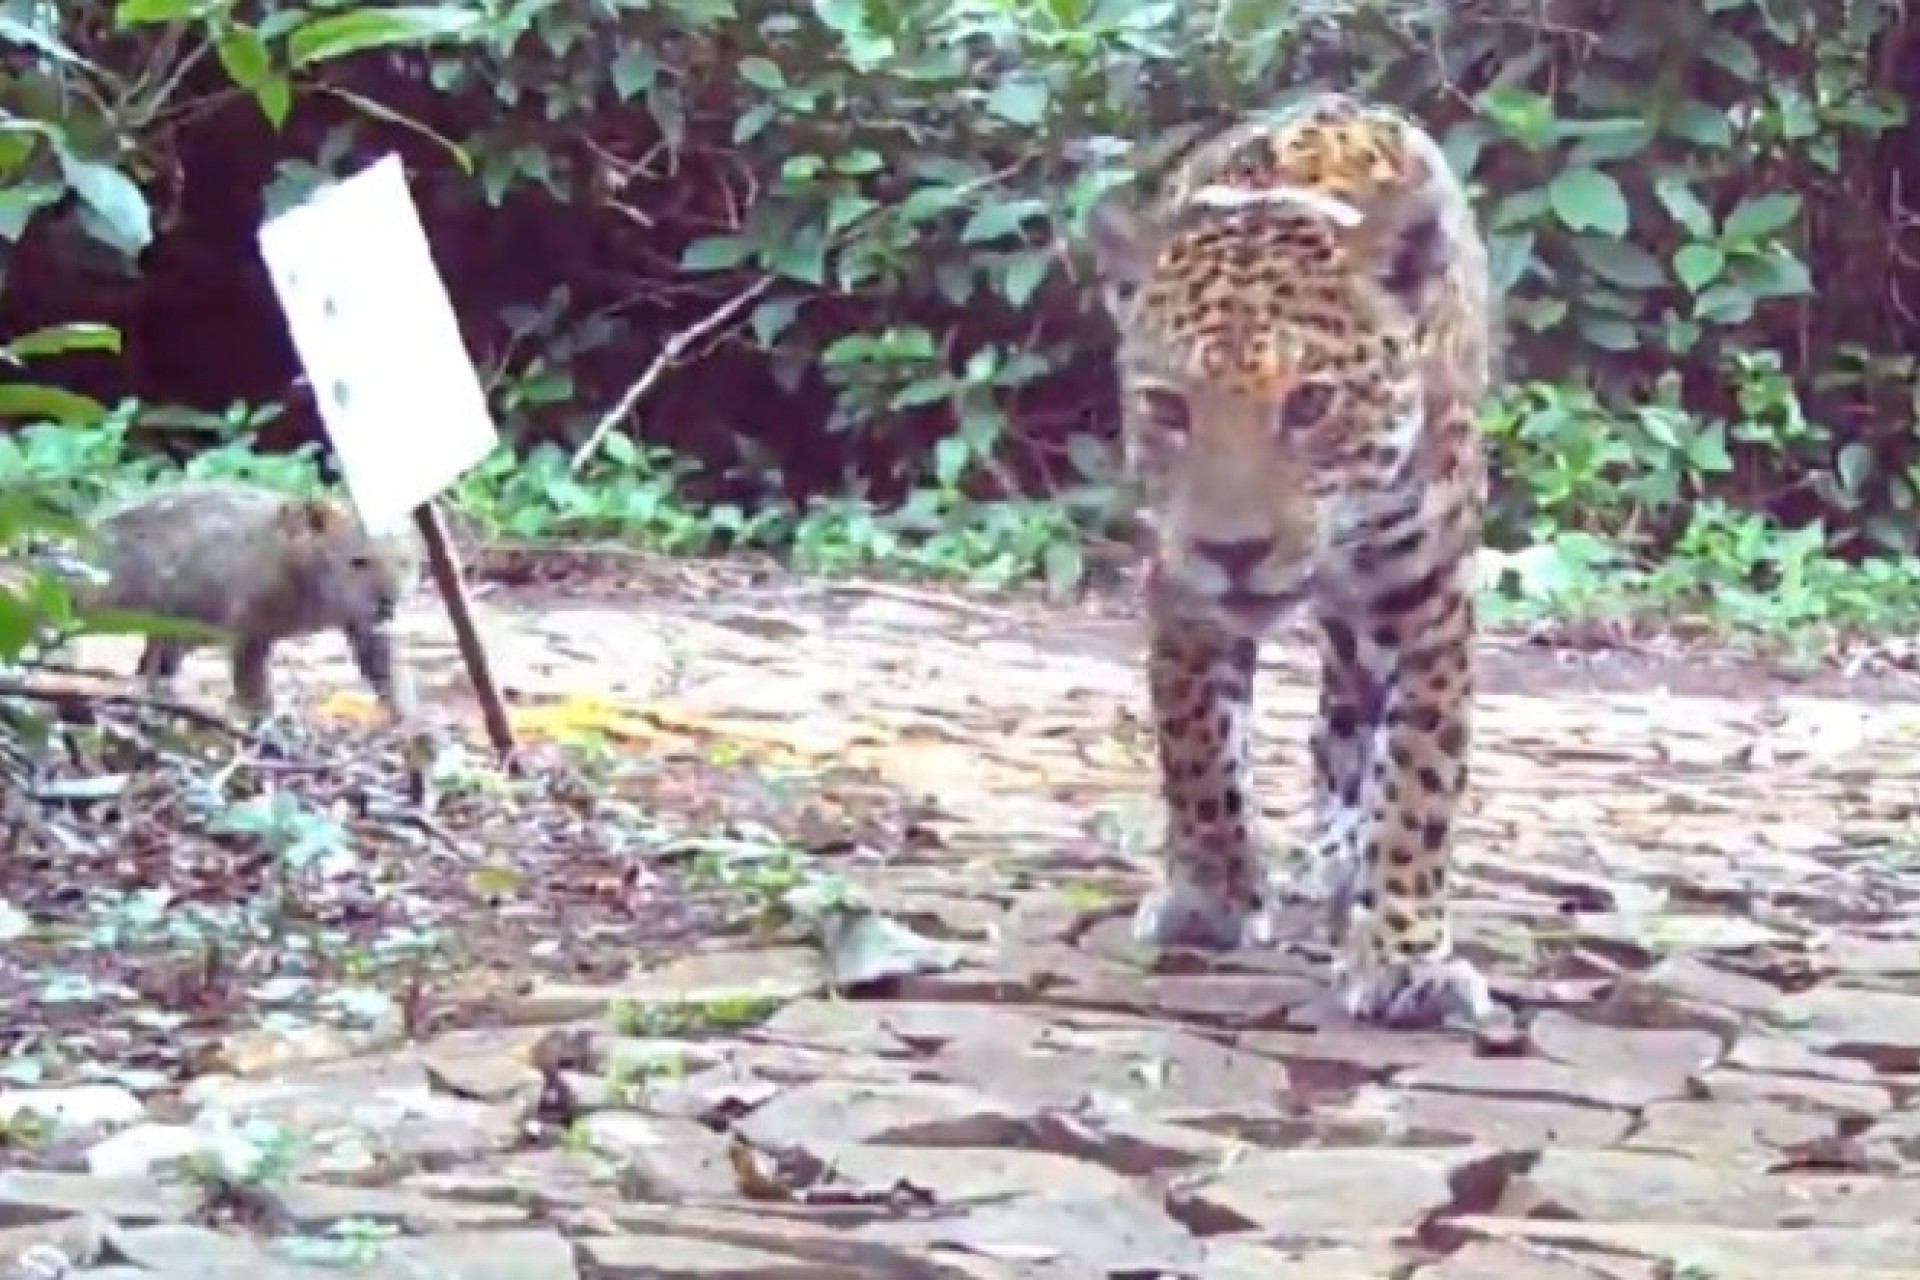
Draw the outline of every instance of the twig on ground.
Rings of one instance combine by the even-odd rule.
[[[993,623],[1009,624],[1020,620],[1012,610],[990,604],[973,601],[936,588],[923,588],[910,584],[894,583],[865,579],[842,579],[827,582],[821,586],[822,593],[832,596],[860,595],[945,611]]]
[[[36,675],[56,675],[108,681],[117,681],[123,678],[124,673],[105,667],[92,667],[45,660],[37,657],[28,665]]]
[[[419,809],[388,803],[383,800],[370,800],[363,815],[368,821],[385,826],[412,826],[429,838],[443,845],[450,851],[464,857],[471,857],[474,852],[443,824]]]
[[[748,288],[728,299],[698,322],[670,336],[652,361],[612,408],[595,426],[571,459],[570,470],[577,473],[600,447],[606,436],[630,414],[641,399],[668,369],[695,343],[725,323],[768,289],[775,277],[763,276]]]
[[[68,689],[40,688],[24,680],[0,680],[0,697],[15,697],[51,704],[75,704],[94,707],[156,712],[222,733],[241,741],[253,741],[256,735],[249,727],[234,723],[214,713],[183,703],[146,694]]]

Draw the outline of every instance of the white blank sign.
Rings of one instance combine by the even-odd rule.
[[[499,439],[397,156],[390,155],[264,223],[258,234],[261,251],[356,508],[370,529],[391,531],[490,453]]]

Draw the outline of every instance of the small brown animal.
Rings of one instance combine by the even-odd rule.
[[[408,535],[370,535],[349,509],[332,500],[304,498],[269,488],[231,481],[186,481],[156,490],[96,514],[93,524],[101,544],[96,555],[106,583],[77,591],[85,604],[199,623],[228,634],[235,699],[251,714],[271,712],[270,661],[276,642],[331,630],[343,632],[358,670],[396,720],[411,714],[413,695],[398,657],[391,624],[398,604],[418,578],[417,543]],[[137,672],[151,688],[170,688],[187,653],[205,640],[148,637]]]

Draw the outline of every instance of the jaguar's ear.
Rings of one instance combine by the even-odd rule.
[[[1141,218],[1129,205],[1121,191],[1112,190],[1100,197],[1087,213],[1087,234],[1102,292],[1109,312],[1115,314],[1131,299],[1144,281],[1151,267],[1155,251],[1154,239]]]
[[[1429,306],[1452,265],[1457,248],[1447,227],[1448,201],[1445,189],[1430,183],[1373,203],[1347,234],[1356,258],[1367,265],[1380,288],[1409,313],[1420,314]]]

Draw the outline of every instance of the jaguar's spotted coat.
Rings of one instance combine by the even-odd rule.
[[[1402,1026],[1484,1016],[1491,1008],[1484,978],[1454,952],[1449,917],[1449,848],[1468,773],[1475,626],[1471,593],[1486,481],[1475,412],[1488,387],[1495,322],[1484,243],[1459,181],[1424,128],[1388,108],[1331,93],[1234,127],[1190,156],[1147,212],[1133,213],[1111,197],[1092,211],[1089,233],[1116,328],[1127,454],[1155,537],[1147,581],[1149,681],[1169,823],[1162,887],[1141,903],[1134,927],[1142,941],[1220,947],[1271,941],[1271,887],[1256,842],[1248,738],[1258,642],[1298,605],[1312,610],[1324,672],[1318,718],[1310,739],[1316,804],[1304,890],[1329,902],[1343,1004],[1358,1017]]]

